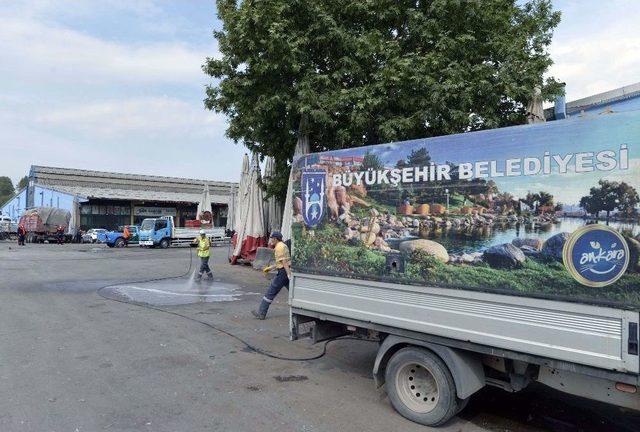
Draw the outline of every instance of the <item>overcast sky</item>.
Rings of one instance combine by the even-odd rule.
[[[206,56],[216,56],[216,43],[211,34],[219,25],[213,0],[166,1],[154,0],[112,0],[105,2],[90,0],[0,0],[0,175],[8,175],[15,181],[27,173],[31,164],[234,181],[238,179],[243,149],[225,138],[225,118],[203,109],[204,87],[209,81],[200,70]],[[553,2],[564,15],[556,32],[551,52],[555,63],[550,73],[567,83],[567,101],[640,81],[640,34],[637,30],[640,14],[636,0],[590,1],[567,0]]]

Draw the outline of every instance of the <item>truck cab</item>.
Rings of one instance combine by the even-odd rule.
[[[174,227],[173,219],[170,217],[161,217],[159,218],[148,218],[144,219],[140,227],[139,236],[139,245],[142,247],[153,247],[158,246],[161,248],[166,248],[170,246]]]

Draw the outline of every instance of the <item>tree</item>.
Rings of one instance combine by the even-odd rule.
[[[549,193],[544,191],[541,191],[536,194],[536,197],[539,203],[539,206],[549,207],[554,206],[554,197],[553,195]]]
[[[431,158],[428,151],[424,147],[416,150],[412,150],[410,154],[407,159],[406,166],[413,167],[423,167],[428,166],[431,162]]]
[[[27,176],[23,176],[19,181],[16,187],[16,191],[19,191],[28,186],[29,182],[29,177]]]
[[[379,170],[384,168],[383,164],[380,159],[377,155],[369,151],[365,153],[364,158],[362,165],[362,170]]]
[[[636,207],[640,202],[640,197],[637,191],[631,186],[624,182],[621,182],[618,187],[618,202],[617,209],[621,212],[628,216],[633,216],[636,212]]]
[[[536,207],[536,203],[540,204],[539,203],[539,198],[538,194],[534,193],[528,192],[525,198],[521,199],[522,202],[528,206],[532,210]]]
[[[598,184],[599,184],[599,188],[596,188],[596,194],[597,198],[596,202],[600,205],[600,211],[606,211],[606,219],[609,220],[610,214],[611,211],[615,210],[618,204],[619,196],[619,184],[616,182],[612,182],[605,180],[600,180]]]
[[[224,27],[214,33],[222,57],[208,58],[202,69],[216,81],[206,88],[205,107],[228,116],[227,136],[264,156],[275,156],[278,180],[273,182],[276,194],[282,196],[286,187],[289,165],[298,135],[308,137],[312,152],[448,134],[525,123],[525,107],[535,87],[541,88],[543,100],[550,100],[562,91],[559,82],[544,76],[552,62],[547,49],[561,15],[552,9],[550,0],[532,0],[525,3],[516,0],[456,1],[425,2],[412,0],[351,1],[341,0],[265,0],[259,1],[219,0],[216,5]]]
[[[4,204],[7,200],[13,196],[15,192],[12,182],[10,178],[6,176],[2,176],[0,179],[0,204]]]
[[[591,188],[591,192],[589,196],[584,196],[581,198],[579,203],[580,207],[584,209],[587,214],[591,214],[595,217],[597,217],[601,207],[598,201],[598,197],[594,191],[595,188]]]
[[[486,185],[487,187],[486,194],[497,194],[499,191],[499,189],[497,185],[494,180],[488,180]]]
[[[637,191],[631,186],[623,182],[619,183],[602,179],[598,183],[598,187],[592,187],[588,196],[581,197],[580,205],[587,213],[592,214],[597,217],[597,214],[602,211],[606,211],[606,219],[609,221],[610,213],[615,210],[628,214],[633,214],[635,207],[640,201]]]

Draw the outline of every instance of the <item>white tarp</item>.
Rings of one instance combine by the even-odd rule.
[[[226,229],[231,231],[235,230],[235,220],[236,208],[238,200],[237,197],[238,191],[235,186],[231,186],[231,189],[229,198],[227,214]]]
[[[281,204],[276,197],[272,196],[266,199],[264,206],[265,227],[268,233],[281,229],[282,221],[282,208]],[[266,157],[263,179],[263,183],[268,184],[275,174],[275,161],[273,157]]]
[[[74,196],[74,199],[72,205],[71,211],[71,215],[67,233],[73,236],[75,236],[79,227],[80,215],[79,204],[77,196]]]
[[[293,194],[293,170],[290,175],[286,198],[285,205],[283,211],[281,232],[283,236],[283,240],[286,241],[291,239],[291,227],[293,216],[293,204],[292,200]],[[294,158],[309,153],[310,149],[307,135],[299,135],[298,141],[297,141],[294,153]]]
[[[259,184],[260,172],[258,157],[254,154],[252,158],[250,171],[247,177],[245,194],[240,206],[241,210],[240,222],[237,227],[236,236],[236,243],[233,254],[232,261],[233,265],[239,257],[249,261],[254,259],[257,248],[266,245],[266,232],[264,224],[263,202],[264,202],[262,189]]]
[[[247,154],[244,154],[243,158],[241,174],[238,190],[236,194],[235,201],[234,215],[233,230],[238,231],[241,224],[241,220],[243,208],[246,201],[247,183],[249,175],[249,158]]]
[[[198,204],[197,211],[197,217],[196,215],[197,220],[203,220],[202,217],[205,211],[211,213],[212,209],[212,205],[210,195],[208,184],[205,184],[201,199]],[[212,222],[211,219],[204,219],[208,222]]]

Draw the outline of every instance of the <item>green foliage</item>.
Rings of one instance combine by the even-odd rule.
[[[371,152],[366,152],[363,161],[362,166],[362,170],[379,170],[385,168],[379,157],[375,154]]]
[[[635,211],[635,206],[640,202],[640,198],[637,191],[631,186],[624,182],[617,182],[601,179],[596,187],[592,187],[588,196],[583,196],[580,200],[580,205],[587,213],[595,215],[602,211],[606,212],[607,218],[608,219],[611,211],[617,209],[621,212],[632,215]]]
[[[222,57],[208,58],[202,69],[215,80],[206,90],[205,107],[228,116],[227,136],[264,156],[275,156],[277,177],[270,186],[270,192],[282,197],[286,188],[290,162],[298,136],[307,136],[312,152],[455,133],[524,123],[526,105],[536,88],[542,89],[542,99],[550,100],[562,91],[558,81],[544,76],[552,62],[547,49],[560,18],[549,0],[533,0],[526,2],[507,0],[417,2],[406,0],[351,1],[341,0],[266,0],[258,1],[218,0],[218,13],[224,27],[214,33]]]
[[[294,224],[293,231],[294,238],[293,259],[295,268],[303,268],[307,270],[320,269],[331,274],[347,275],[363,273],[381,277],[385,271],[386,258],[381,252],[370,250],[357,241],[355,246],[343,239],[339,230],[333,224],[323,224],[315,229],[311,236],[301,224]]]
[[[423,167],[428,166],[431,162],[431,158],[426,148],[422,147],[423,148],[412,150],[410,154],[406,160],[402,160],[398,161],[397,166],[398,168],[409,167]]]
[[[543,206],[554,206],[554,196],[550,193],[543,191],[537,193],[533,193],[529,192],[521,201],[532,209]]]
[[[0,204],[4,204],[7,200],[13,196],[15,192],[12,182],[10,178],[6,176],[2,176],[0,179]]]
[[[618,200],[617,209],[621,212],[630,215],[634,214],[636,211],[636,207],[640,201],[640,197],[637,191],[631,186],[624,182],[621,182],[617,188]]]
[[[29,182],[29,180],[28,176],[23,176],[19,181],[16,187],[16,191],[19,191],[23,189],[28,186]]]

